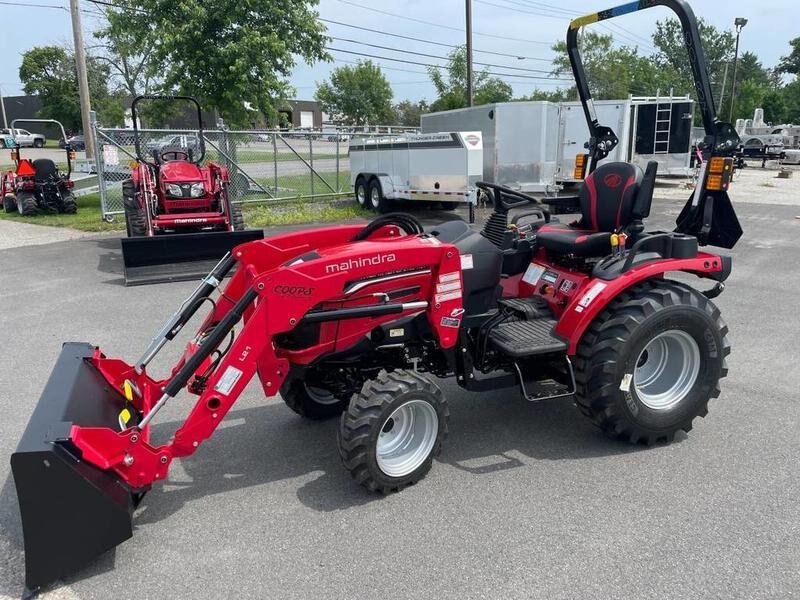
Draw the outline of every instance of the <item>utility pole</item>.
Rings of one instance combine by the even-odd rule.
[[[79,6],[79,0],[70,0],[70,9],[74,41],[74,51],[75,55],[83,131],[85,140],[85,154],[87,159],[94,157],[94,139],[90,121],[90,114],[91,110],[86,60]]]
[[[467,107],[473,106],[473,98],[474,94],[473,85],[473,62],[472,39],[472,0],[466,0],[466,78],[467,80],[466,85]]]
[[[2,88],[0,88],[0,107],[2,114],[3,124],[3,128],[8,128],[8,124],[7,120],[5,107],[4,102],[4,98],[2,92]]]
[[[719,103],[719,111],[722,111],[724,100],[724,95],[727,83],[728,72],[729,68],[729,64],[726,63],[720,92]]]
[[[748,19],[744,18],[736,18],[734,22],[736,30],[736,38],[733,77],[730,109],[729,114],[729,123],[733,120],[734,107],[736,98],[737,74],[738,68],[738,57],[740,33],[744,26],[748,23]]]

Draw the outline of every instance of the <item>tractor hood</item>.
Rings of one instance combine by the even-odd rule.
[[[183,161],[171,161],[160,166],[160,179],[164,182],[184,182],[203,181],[204,178],[200,169],[196,164]]]

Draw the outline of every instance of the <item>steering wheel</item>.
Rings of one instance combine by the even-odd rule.
[[[172,150],[165,151],[160,154],[161,161],[166,162],[172,160],[178,160],[189,161],[189,153],[183,150],[171,149]],[[169,158],[170,155],[173,158]]]
[[[534,204],[539,211],[545,216],[545,220],[549,223],[550,214],[548,210],[544,207],[538,199],[534,197],[514,189],[499,185],[486,182],[476,182],[476,187],[488,193],[492,196],[494,209],[502,209],[504,213],[513,208],[521,207],[526,204]],[[505,201],[504,196],[516,200],[511,202]]]

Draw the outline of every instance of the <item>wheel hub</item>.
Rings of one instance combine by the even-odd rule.
[[[669,410],[682,401],[691,391],[699,376],[701,361],[699,346],[692,336],[681,330],[668,330],[658,335],[647,344],[637,359],[633,377],[633,382],[637,397],[647,407],[654,410]]]
[[[438,416],[433,406],[424,400],[411,400],[396,408],[382,425],[376,444],[376,457],[378,465],[382,472],[391,477],[402,477],[415,471],[427,458],[433,449],[438,434]]]

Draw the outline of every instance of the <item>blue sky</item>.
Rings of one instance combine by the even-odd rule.
[[[326,22],[330,34],[336,38],[330,46],[344,50],[418,62],[439,64],[441,60],[407,53],[414,52],[438,56],[446,54],[448,47],[378,34],[384,32],[423,39],[441,44],[463,43],[464,0],[321,0],[318,9],[322,18],[365,28],[369,31]],[[473,0],[474,48],[503,55],[476,53],[475,60],[504,67],[491,67],[492,71],[536,77],[549,68],[550,44],[564,35],[570,12],[585,14],[620,4],[622,0]],[[741,37],[741,49],[756,52],[766,66],[774,65],[789,49],[788,40],[800,34],[798,23],[798,0],[725,0],[696,0],[691,3],[696,13],[719,27],[732,27],[733,17],[742,16],[750,20]],[[0,26],[3,30],[0,69],[0,85],[5,95],[21,94],[18,72],[22,52],[34,46],[55,43],[71,43],[72,36],[69,17],[67,0],[33,0],[56,8],[12,6],[0,2]],[[396,101],[404,99],[434,99],[435,95],[423,66],[377,59],[392,84]],[[613,20],[612,31],[620,43],[636,45],[646,52],[655,20],[667,17],[672,12],[659,7]],[[313,97],[316,82],[326,79],[335,66],[360,59],[359,55],[333,51],[336,62],[311,66],[298,65],[291,80],[297,91],[296,97],[306,100]],[[507,77],[517,95],[528,94],[536,86],[553,88],[558,82]],[[93,43],[90,31],[97,25],[91,15],[84,14],[85,43]],[[391,50],[368,46],[363,43],[400,49]],[[82,0],[83,9],[90,10],[93,5]],[[26,0],[3,0],[20,4]]]

